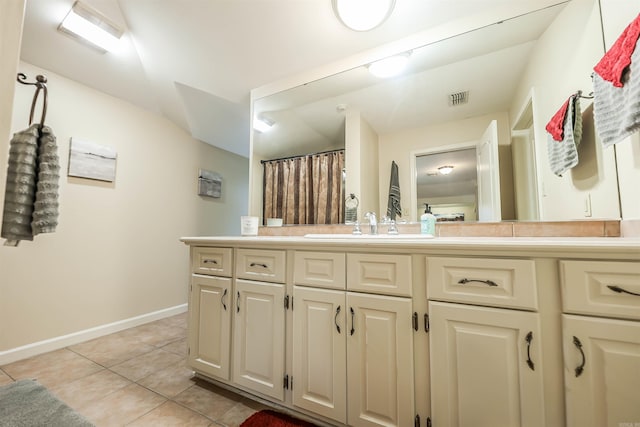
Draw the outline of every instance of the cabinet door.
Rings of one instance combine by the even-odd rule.
[[[347,292],[347,340],[348,424],[352,426],[406,426],[413,425],[414,412],[413,335],[411,316],[411,299],[407,298],[360,294]]]
[[[640,425],[640,322],[587,317],[583,316],[563,315],[563,328],[565,364],[565,380],[567,415],[567,426],[572,427],[615,427]]]
[[[295,306],[293,312],[293,378],[295,382],[293,389],[293,401],[294,405],[343,423],[346,423],[346,339],[345,292],[301,287],[295,285],[294,290]]]
[[[280,284],[236,280],[235,304],[232,308],[235,312],[234,335],[234,356],[233,381],[237,384],[280,400],[284,399],[284,390],[283,385],[285,358],[285,343],[284,286]]]
[[[215,377],[229,381],[229,376],[231,313],[231,279],[227,278],[192,275],[189,311],[189,364],[194,369]]]
[[[521,426],[537,427],[544,425],[543,383],[542,368],[539,363],[541,353],[538,313],[436,302],[429,302],[430,326],[432,419],[435,425],[470,427]]]

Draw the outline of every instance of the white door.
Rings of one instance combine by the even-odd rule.
[[[347,340],[348,424],[352,426],[399,426],[403,427],[413,425],[414,413],[413,398],[414,394],[413,373],[413,334],[411,318],[411,298],[406,298],[369,295],[347,292]]]
[[[433,424],[451,427],[469,427],[524,426],[537,427],[545,425],[541,357],[539,315],[531,312],[435,302],[429,302],[430,329],[432,418]]]
[[[212,376],[229,381],[229,374],[231,315],[231,279],[227,278],[193,275],[191,283],[190,301],[189,338],[189,365],[195,369]]]
[[[565,380],[567,419],[567,427],[615,427],[640,425],[640,322],[567,315],[563,315],[563,344],[565,359]]]
[[[325,290],[295,286],[293,291],[295,304],[293,312],[293,378],[295,382],[293,389],[293,405],[343,423],[346,423],[346,338],[347,328],[346,323],[345,291]]]
[[[478,183],[478,217],[479,221],[501,221],[500,181],[499,176],[498,142],[497,121],[493,120],[485,131],[476,147]]]
[[[282,400],[284,396],[283,380],[284,376],[285,355],[285,344],[284,285],[272,283],[236,280],[236,288],[235,303],[232,309],[235,313],[234,338],[233,382],[260,393]]]

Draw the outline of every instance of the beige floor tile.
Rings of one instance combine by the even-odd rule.
[[[181,327],[173,326],[167,326],[167,324],[159,323],[161,321],[157,321],[132,328],[119,332],[118,335],[124,337],[132,339],[138,342],[150,345],[157,347],[161,347],[182,338],[186,337],[186,329]]]
[[[180,327],[186,329],[187,325],[188,317],[187,312],[186,312],[159,320],[153,323],[160,324],[173,327]]]
[[[167,401],[165,398],[142,387],[136,384],[132,384],[112,393],[103,398],[85,406],[81,413],[98,427],[122,426],[134,421]]]
[[[67,349],[62,349],[12,363],[1,367],[5,372],[15,379],[21,379],[28,378],[35,379],[40,383],[46,387],[51,388],[61,384],[73,381],[104,369],[101,366]]]
[[[170,401],[169,400],[126,426],[135,427],[158,427],[173,426],[206,427],[212,424],[211,420],[191,410]]]
[[[145,377],[138,381],[139,384],[166,397],[172,398],[190,387],[194,385],[193,371],[186,366],[186,361],[182,361],[155,372]]]
[[[218,420],[215,420],[219,423],[228,427],[239,427],[241,423],[256,412],[259,410],[251,406],[249,406],[244,402],[238,402]]]
[[[113,334],[68,347],[73,351],[86,357],[103,366],[108,367],[118,364],[151,351],[156,350],[154,346],[148,345],[143,343],[137,342],[135,338],[119,335],[123,332]]]
[[[137,381],[155,372],[184,360],[181,356],[159,349],[153,351],[131,359],[122,363],[111,367],[110,369],[115,372],[133,381]]]
[[[178,403],[186,407],[204,415],[215,422],[228,412],[242,399],[236,395],[223,390],[211,387],[205,383],[198,381],[195,385],[176,396],[173,400]]]
[[[185,357],[186,358],[188,354],[188,342],[186,337],[161,347],[162,349]]]
[[[72,382],[65,383],[50,390],[63,401],[76,410],[80,412],[87,406],[98,400],[131,384],[132,382],[113,372],[103,368],[103,370]]]
[[[4,372],[5,371],[0,370],[0,386],[8,384],[14,381],[11,377]]]

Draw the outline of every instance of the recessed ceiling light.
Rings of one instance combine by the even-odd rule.
[[[395,5],[395,0],[332,0],[334,11],[339,20],[346,26],[355,31],[369,31],[381,25],[391,14]]]
[[[448,166],[442,166],[438,168],[439,173],[443,175],[447,175],[451,173],[454,168],[454,166],[450,166],[446,165]]]
[[[405,69],[409,61],[410,53],[403,53],[374,62],[368,65],[369,72],[375,76],[381,78],[386,78],[398,75]]]
[[[269,131],[275,123],[275,122],[265,117],[261,117],[263,118],[255,118],[253,122],[253,129],[262,133]]]
[[[120,38],[124,31],[99,12],[80,2],[76,1],[71,9],[57,29],[99,50],[103,53],[107,51],[113,52],[119,50]]]

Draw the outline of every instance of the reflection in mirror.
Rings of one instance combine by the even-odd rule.
[[[490,203],[500,203],[493,213],[477,220],[559,220],[593,218],[620,218],[615,200],[618,194],[613,151],[602,151],[597,143],[592,145],[598,165],[585,173],[568,173],[559,178],[550,173],[546,156],[546,123],[568,96],[578,90],[589,93],[591,68],[604,53],[597,0],[571,0],[438,41],[411,50],[411,62],[405,74],[399,77],[383,80],[371,76],[364,65],[331,76],[253,100],[254,117],[265,117],[275,122],[269,132],[254,132],[252,142],[252,214],[262,215],[260,160],[345,148],[346,173],[345,194],[353,193],[360,199],[359,218],[364,211],[386,212],[391,161],[398,163],[403,212],[402,219],[416,221],[420,205],[410,202],[415,196],[414,153],[428,151],[438,147],[481,142],[483,132],[492,121],[497,121],[499,167],[495,168],[499,191]],[[456,95],[466,91],[461,103]],[[588,212],[583,209],[587,201],[591,204]],[[582,111],[590,111],[586,102]]]

